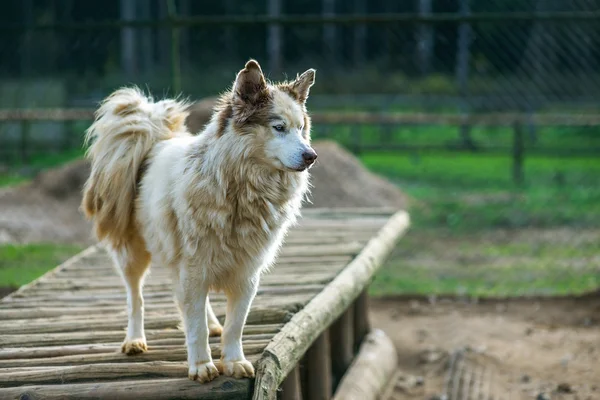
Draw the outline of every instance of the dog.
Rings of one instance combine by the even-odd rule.
[[[211,381],[221,373],[235,378],[254,377],[254,368],[244,355],[242,345],[242,331],[262,273],[272,265],[288,229],[294,224],[309,190],[309,170],[318,156],[310,144],[311,121],[305,103],[315,80],[315,69],[309,69],[292,81],[273,83],[267,81],[257,60],[249,60],[237,75],[231,89],[220,96],[210,121],[200,133],[193,135],[185,126],[189,103],[176,99],[152,100],[135,87],[117,89],[100,104],[93,123],[86,132],[87,158],[91,160],[91,172],[83,188],[82,210],[93,222],[95,234],[110,254],[126,288],[129,325],[121,351],[129,355],[148,351],[144,330],[144,305],[142,287],[150,262],[165,265],[171,272],[175,300],[181,314],[186,340],[189,378],[203,383]],[[209,305],[208,291],[224,291],[227,300],[224,328]],[[218,370],[211,357],[209,336],[221,335],[222,354]]]

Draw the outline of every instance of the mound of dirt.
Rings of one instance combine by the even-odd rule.
[[[334,141],[316,141],[313,145],[318,154],[317,163],[311,170],[311,180],[313,187],[311,194],[312,205],[307,203],[306,207],[385,207],[404,208],[407,204],[407,198],[394,184],[367,170],[356,157]]]
[[[64,199],[75,195],[79,195],[90,173],[90,164],[85,160],[77,160],[57,168],[47,170],[40,173],[33,179],[32,186],[52,197],[58,199]]]
[[[215,97],[209,97],[198,101],[189,107],[190,114],[186,120],[186,124],[190,132],[194,133],[200,132],[206,124],[210,121],[217,98]]]
[[[0,242],[40,242],[91,243],[92,239],[90,224],[84,219],[79,209],[82,188],[90,172],[89,162],[83,160],[78,160],[58,168],[47,170],[41,173],[28,185],[0,190]],[[317,164],[311,169],[312,181],[311,203],[304,207],[384,207],[405,208],[407,199],[396,186],[364,168],[358,159],[333,141],[321,141],[313,143],[318,155]],[[199,131],[209,121],[214,100],[210,98],[196,103],[191,108],[191,114],[187,121],[189,129],[193,132]]]

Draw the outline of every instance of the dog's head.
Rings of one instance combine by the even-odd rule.
[[[251,59],[237,75],[229,101],[229,107],[221,112],[230,122],[235,134],[247,136],[252,142],[252,147],[256,149],[254,157],[274,168],[287,171],[304,171],[313,165],[317,157],[315,150],[310,145],[310,120],[305,105],[310,89],[315,79],[315,69],[310,69],[298,76],[294,81],[274,84],[267,82],[259,64]]]

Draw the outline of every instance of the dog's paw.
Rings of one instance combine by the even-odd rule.
[[[131,339],[133,340],[126,339],[121,348],[122,352],[128,355],[133,355],[143,353],[148,351],[146,340],[145,338],[140,338],[136,339]]]
[[[219,372],[215,365],[212,361],[208,361],[210,362],[198,363],[195,365],[189,367],[188,375],[189,379],[198,381],[202,383],[206,383],[211,381],[219,376]]]
[[[219,367],[220,372],[227,376],[232,376],[237,379],[242,378],[253,378],[255,375],[254,366],[248,361],[244,359],[237,361],[229,361],[221,360]]]
[[[222,325],[218,323],[210,323],[208,324],[209,332],[209,336],[212,337],[221,336],[223,329]]]

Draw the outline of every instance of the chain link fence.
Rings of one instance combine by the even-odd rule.
[[[135,82],[157,96],[181,94],[195,100],[216,95],[228,87],[249,57],[257,59],[271,80],[288,79],[309,68],[317,68],[317,81],[308,104],[315,117],[314,137],[335,139],[356,153],[372,169],[400,183],[426,207],[413,209],[418,227],[446,229],[434,244],[426,230],[407,239],[415,250],[433,243],[437,256],[452,255],[448,268],[434,269],[426,253],[400,248],[398,258],[409,259],[407,271],[426,282],[442,282],[439,288],[423,286],[423,291],[446,291],[444,276],[467,282],[474,276],[465,266],[495,265],[492,259],[512,260],[508,268],[499,261],[486,280],[505,289],[517,282],[537,282],[554,288],[577,267],[576,288],[559,289],[566,292],[600,286],[600,273],[595,244],[599,233],[592,228],[600,221],[599,166],[600,52],[600,0],[415,0],[408,2],[385,0],[282,0],[199,2],[188,0],[113,0],[104,2],[9,0],[0,7],[0,181],[12,181],[81,154],[81,138],[90,121],[15,117],[14,109],[91,109],[115,88]],[[467,232],[475,246],[468,252],[457,252],[451,229]],[[483,237],[476,233],[487,226],[509,230]],[[38,207],[60,207],[61,201],[41,200]],[[586,230],[582,240],[570,240],[576,229]],[[525,229],[512,240],[507,239],[514,228]],[[554,237],[538,230],[559,228]],[[521,185],[523,192],[513,193],[514,183]],[[394,282],[394,272],[385,283]],[[539,243],[525,238],[540,237]],[[518,243],[529,243],[524,250]]]

